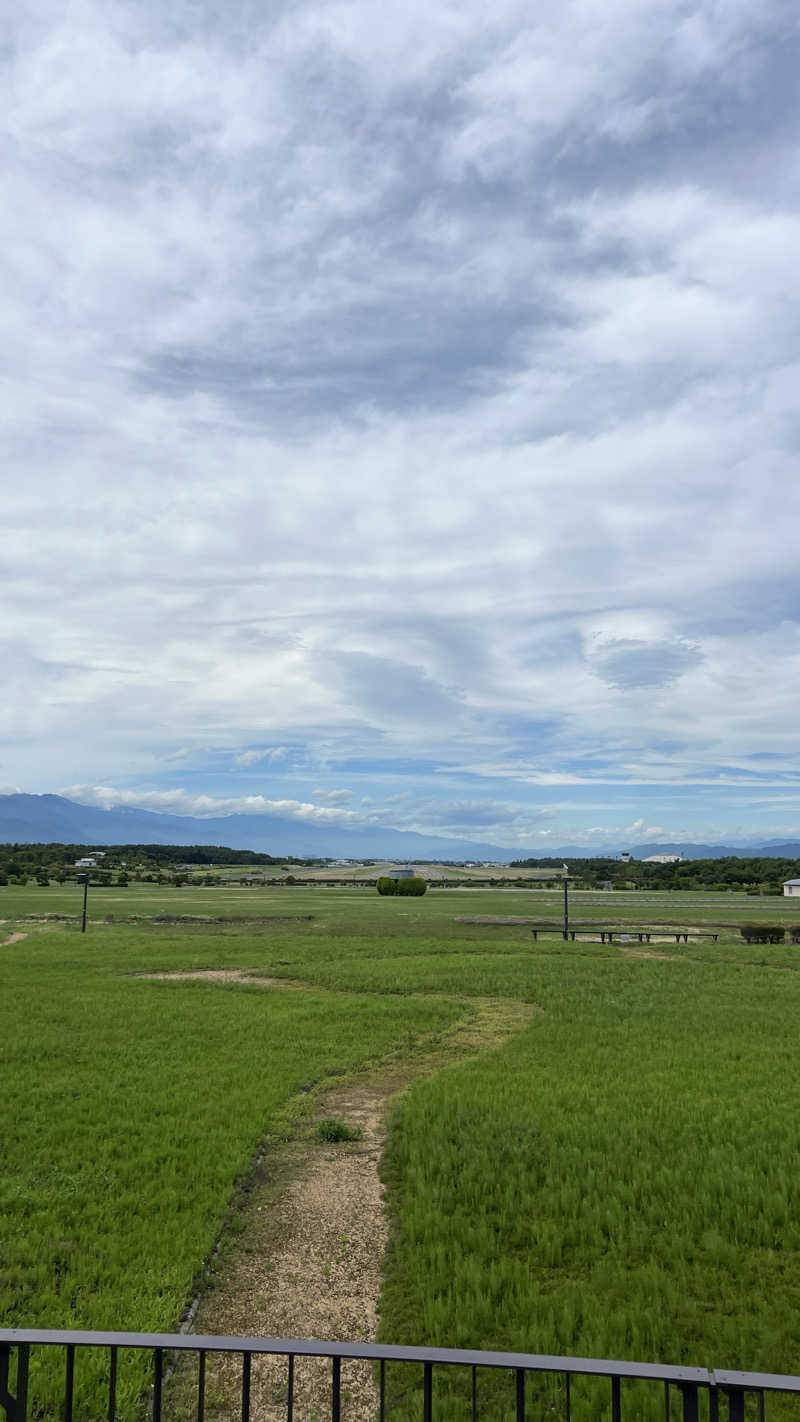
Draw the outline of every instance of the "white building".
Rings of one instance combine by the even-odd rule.
[[[642,863],[671,864],[683,862],[683,856],[670,854],[657,854],[643,858]]]
[[[783,892],[784,896],[796,896],[800,897],[800,878],[783,882]]]

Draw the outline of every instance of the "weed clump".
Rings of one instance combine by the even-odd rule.
[[[321,1120],[317,1125],[316,1138],[319,1143],[336,1143],[346,1141],[355,1141],[361,1139],[363,1133],[361,1127],[351,1125],[346,1122],[334,1117],[328,1117]]]

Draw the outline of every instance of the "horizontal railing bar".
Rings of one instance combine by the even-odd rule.
[[[150,1350],[228,1352],[401,1361],[514,1369],[674,1382],[688,1382],[703,1386],[712,1386],[712,1374],[706,1368],[638,1363],[626,1361],[506,1352],[277,1338],[248,1338],[213,1335],[162,1334],[65,1330],[0,1329],[0,1344],[134,1348]],[[752,1374],[727,1374],[731,1378],[763,1376]]]
[[[717,1387],[750,1390],[782,1391],[800,1394],[800,1377],[796,1376],[723,1370],[712,1370],[712,1381]]]

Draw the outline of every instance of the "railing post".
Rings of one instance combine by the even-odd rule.
[[[74,1345],[67,1345],[66,1350],[65,1383],[64,1406],[64,1422],[72,1422],[74,1389],[74,1378],[75,1350]]]
[[[728,1397],[728,1414],[729,1422],[744,1422],[745,1414],[745,1393],[743,1389],[731,1387],[724,1389]]]
[[[250,1414],[251,1355],[248,1351],[242,1355],[242,1377],[241,1400],[241,1422],[249,1422]]]
[[[525,1422],[525,1372],[523,1368],[516,1369],[516,1422]]]
[[[28,1388],[29,1360],[29,1344],[19,1344],[17,1352],[17,1379],[16,1422],[26,1422],[27,1414]]]
[[[682,1395],[682,1422],[698,1422],[698,1389],[696,1385],[685,1383],[681,1383],[680,1388]]]
[[[163,1373],[163,1350],[158,1347],[154,1349],[153,1405],[152,1410],[153,1422],[160,1422],[161,1415]]]
[[[206,1355],[205,1350],[200,1350],[198,1357],[198,1373],[197,1396],[196,1422],[204,1422],[205,1404],[206,1370]]]
[[[287,1375],[287,1422],[293,1422],[294,1400],[294,1355],[290,1354],[288,1358]]]
[[[432,1422],[432,1363],[426,1362],[423,1368],[423,1422]]]
[[[16,1408],[16,1400],[9,1391],[8,1386],[10,1347],[3,1344],[0,1348],[0,1404],[5,1414],[7,1422],[15,1422]]]
[[[17,1346],[17,1397],[9,1389],[9,1371],[11,1363],[11,1344],[0,1344],[0,1407],[6,1415],[6,1422],[26,1422],[28,1407],[28,1349],[27,1342],[20,1342]]]
[[[109,1351],[109,1380],[108,1395],[107,1422],[115,1422],[116,1410],[117,1368],[117,1348],[112,1346]]]
[[[331,1404],[331,1416],[332,1422],[339,1422],[340,1416],[340,1400],[341,1358],[335,1355],[332,1359],[332,1381]]]

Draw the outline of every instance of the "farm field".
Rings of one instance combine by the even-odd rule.
[[[559,892],[450,890],[410,901],[343,889],[161,889],[150,886],[90,890],[90,931],[45,915],[78,913],[77,888],[0,887],[0,942],[18,931],[28,936],[0,948],[0,1039],[7,1114],[2,1184],[0,1316],[4,1325],[174,1329],[256,1149],[277,1150],[296,1112],[311,1108],[317,1084],[373,1063],[409,1059],[470,1010],[474,998],[517,999],[540,1008],[528,1026],[499,1049],[418,1080],[396,1104],[384,1166],[394,1230],[382,1297],[381,1336],[385,1341],[512,1349],[787,1372],[800,1371],[800,1085],[795,1063],[800,1004],[800,945],[745,944],[732,926],[743,921],[797,922],[798,904],[729,894],[572,894],[571,921],[722,926],[719,940],[623,947],[545,937],[534,944],[524,925],[457,922],[458,918],[559,917]],[[149,981],[136,973],[226,966],[311,985],[312,991],[281,994],[240,984]],[[142,1382],[132,1370],[126,1384],[132,1400]],[[165,913],[196,921],[152,923]]]

